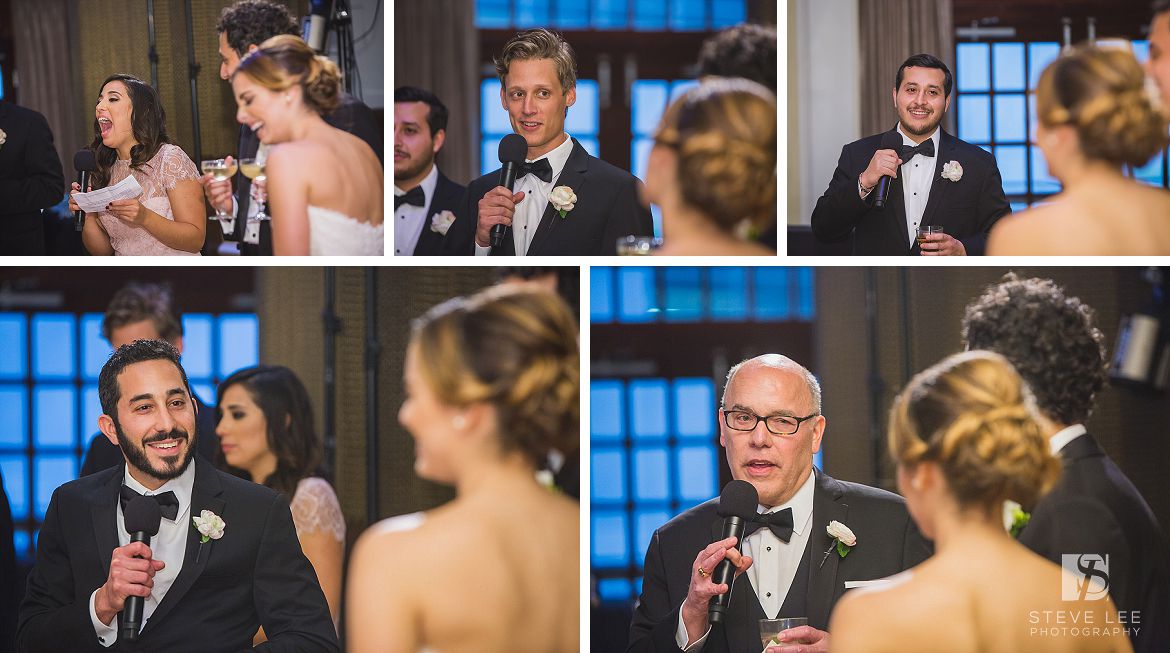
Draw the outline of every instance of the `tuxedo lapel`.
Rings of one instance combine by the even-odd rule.
[[[847,524],[848,505],[839,502],[844,492],[836,481],[815,471],[816,475],[813,511],[810,539],[810,571],[807,607],[810,624],[827,624],[837,590],[843,584],[836,579],[840,557],[834,550],[825,555],[834,541],[827,533],[826,526],[833,520]]]
[[[586,150],[573,138],[573,147],[560,176],[553,187],[567,186],[577,193],[581,193],[588,165],[588,158]],[[572,211],[562,219],[550,200],[546,207],[539,225],[527,252],[528,255],[539,254],[541,246],[563,221],[574,219]]]
[[[731,599],[722,624],[718,627],[723,633],[729,651],[745,651],[754,650],[759,637],[757,626],[759,619],[765,618],[765,613],[750,581],[745,574],[741,574],[732,584]],[[717,518],[710,523],[711,543],[723,539],[723,519]]]
[[[936,225],[942,223],[935,220],[934,216],[941,204],[946,200],[947,192],[953,183],[942,179],[942,171],[943,165],[955,156],[955,146],[954,139],[946,131],[940,131],[940,149],[936,156],[935,171],[927,204],[924,210],[921,225]]]
[[[103,569],[102,576],[108,578],[112,551],[119,546],[117,527],[117,509],[119,498],[119,492],[124,474],[124,465],[118,468],[121,473],[114,474],[106,484],[102,487],[99,495],[95,497],[91,507],[91,512],[98,554]]]

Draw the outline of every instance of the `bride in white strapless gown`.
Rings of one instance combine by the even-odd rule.
[[[384,254],[384,224],[374,225],[368,222],[363,222],[326,208],[309,206],[308,210],[310,255],[362,255],[379,256]]]

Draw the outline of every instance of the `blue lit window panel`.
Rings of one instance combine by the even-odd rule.
[[[627,29],[629,15],[628,8],[629,0],[592,0],[592,28],[597,29]]]
[[[1003,187],[1004,193],[1008,195],[1027,193],[1027,173],[1026,146],[996,146],[995,151],[995,157],[1002,176]]]
[[[615,314],[613,283],[614,269],[606,267],[595,266],[590,268],[590,322],[595,323],[608,323],[613,322]]]
[[[1050,174],[1046,161],[1039,147],[1033,145],[1031,149],[1032,155],[1032,192],[1036,194],[1045,194],[1056,193],[1061,190],[1060,182]]]
[[[617,273],[619,308],[618,316],[621,323],[643,323],[656,321],[659,314],[656,297],[655,268],[647,267],[619,267]]]
[[[1060,55],[1061,46],[1057,43],[1053,42],[1036,42],[1028,44],[1029,68],[1029,88],[1033,89],[1037,86],[1040,76],[1045,68]]]
[[[674,102],[676,100],[682,95],[693,88],[697,88],[699,85],[699,80],[689,79],[687,80],[677,80],[672,82],[671,85],[670,102]]]
[[[30,506],[28,491],[28,459],[22,454],[17,455],[6,455],[0,456],[0,470],[14,520],[22,520],[28,517]]]
[[[637,30],[656,31],[664,30],[666,25],[666,3],[661,0],[634,0],[634,7],[633,28]]]
[[[508,113],[501,103],[500,93],[502,86],[497,77],[485,77],[481,83],[481,131],[485,134],[505,135],[512,132]],[[498,160],[498,156],[492,156],[493,160]]]
[[[258,361],[258,320],[254,314],[224,314],[219,319],[219,364],[218,371],[221,379],[240,369],[257,365]]]
[[[1134,177],[1140,181],[1157,186],[1163,186],[1163,176],[1162,172],[1164,156],[1164,152],[1158,152],[1147,164],[1134,170]]]
[[[665,320],[671,322],[700,321],[704,312],[704,307],[701,270],[696,267],[669,266],[663,268],[663,290],[665,310]]]
[[[669,95],[669,86],[666,80],[637,80],[633,82],[631,91],[632,127],[634,135],[649,136],[654,133],[666,108]]]
[[[684,446],[676,450],[677,461],[678,499],[685,504],[698,504],[718,494],[718,482],[717,457],[714,445]]]
[[[706,29],[708,20],[706,15],[707,2],[695,1],[676,1],[670,3],[668,18],[669,27],[676,31],[696,31]]]
[[[1025,47],[1023,43],[998,43],[993,45],[994,73],[994,86],[997,91],[1025,91]]]
[[[81,437],[83,446],[87,446],[92,437],[100,432],[97,419],[103,414],[100,401],[97,385],[86,385],[82,391],[82,410]]]
[[[631,174],[641,180],[645,181],[649,154],[654,145],[654,141],[650,138],[635,137],[632,142],[631,151]]]
[[[213,355],[212,351],[213,323],[214,319],[212,315],[191,313],[183,315],[182,320],[184,335],[183,339],[184,349],[182,356],[182,364],[189,378],[209,378],[213,376]]]
[[[714,383],[708,378],[680,378],[673,381],[673,390],[675,431],[679,438],[711,438],[715,433],[715,428],[717,403],[715,397]]]
[[[813,457],[813,465],[824,472],[823,459],[824,448],[815,453]]]
[[[991,87],[990,82],[990,74],[989,45],[977,43],[962,43],[957,46],[957,64],[955,76],[955,81],[959,92],[989,91]]]
[[[587,29],[589,25],[589,3],[570,0],[553,0],[553,26],[560,29]]]
[[[476,26],[485,29],[499,29],[511,27],[510,6],[512,0],[476,0]]]
[[[598,580],[597,587],[597,592],[600,598],[604,602],[627,602],[633,594],[633,585],[630,579],[626,578],[607,578]]]
[[[35,446],[62,446],[71,447],[75,445],[77,424],[76,417],[76,390],[69,386],[41,385],[33,389],[33,407],[34,441]]]
[[[26,360],[27,344],[26,335],[27,323],[26,318],[23,314],[13,313],[0,313],[0,343],[5,343],[0,349],[0,379],[23,379],[26,374]]]
[[[668,434],[668,385],[666,379],[638,379],[630,381],[628,389],[632,434],[635,439],[652,439],[665,438]]]
[[[485,175],[500,169],[501,165],[498,159],[498,148],[502,137],[486,137],[482,139],[481,150],[481,167],[480,174]]]
[[[209,382],[199,382],[191,381],[191,388],[194,395],[205,404],[209,406],[214,406],[216,401],[215,385]],[[215,434],[207,434],[212,436]]]
[[[995,141],[1000,142],[1024,142],[1028,140],[1027,128],[1025,122],[1026,104],[1024,95],[1008,94],[995,96],[994,100],[995,116]]]
[[[14,548],[18,561],[26,561],[31,563],[35,556],[32,549],[35,545],[27,530],[23,528],[17,527],[14,532],[13,538]]]
[[[596,158],[600,158],[600,149],[599,142],[597,138],[575,136],[582,147],[587,153]]]
[[[38,455],[35,462],[35,499],[36,517],[39,521],[43,519],[53,493],[57,487],[77,477],[78,465],[76,458],[71,454],[68,455]]]
[[[626,513],[622,510],[591,510],[592,525],[591,534],[592,543],[591,554],[593,566],[600,568],[626,567],[630,560],[630,541]]]
[[[565,124],[564,131],[579,140],[584,136],[596,135],[599,127],[599,86],[596,80],[579,79],[576,84],[576,99],[574,105],[568,108]]]
[[[671,512],[661,509],[652,509],[648,510],[637,510],[634,514],[634,538],[632,544],[631,559],[635,561],[640,569],[644,563],[645,554],[655,531],[672,518]]]
[[[712,320],[741,321],[748,317],[748,301],[747,297],[748,273],[744,267],[714,267],[708,268],[709,288],[709,311]]]
[[[755,286],[753,313],[757,321],[778,321],[788,319],[792,312],[791,301],[789,290],[788,268],[774,266],[753,268],[754,288]]]
[[[96,313],[90,313],[82,316],[81,321],[82,377],[87,380],[96,380],[102,368],[112,353],[112,348],[109,342],[102,336],[101,326],[104,315]]]
[[[539,27],[546,27],[549,23],[550,16],[549,9],[549,0],[513,0],[514,12],[513,27],[520,29]]]
[[[1144,65],[1149,60],[1149,42],[1144,40],[1140,41],[1132,41],[1131,43],[1134,55],[1137,60]]]
[[[24,386],[12,384],[2,384],[0,388],[0,447],[25,447],[27,440],[28,427],[27,404],[27,391]]]
[[[624,503],[627,499],[627,493],[625,487],[625,449],[594,447],[591,452],[591,498],[596,503]]]
[[[1025,202],[1016,202],[1010,204],[1012,211],[1016,213],[1026,210],[1030,206]]]
[[[632,451],[633,461],[634,480],[633,485],[635,501],[641,502],[654,501],[666,502],[670,497],[669,481],[670,477],[670,464],[667,447],[637,447]]]
[[[31,330],[32,334],[33,372],[38,379],[71,379],[75,370],[75,319],[73,315],[65,314],[47,313],[36,315],[32,318]]]
[[[714,0],[711,2],[712,10],[712,29],[718,29],[727,28],[746,21],[746,2],[743,0]]]
[[[591,437],[596,440],[620,440],[624,435],[624,387],[622,381],[612,380],[592,380],[590,386],[590,421]]]
[[[958,99],[958,123],[959,138],[972,143],[983,143],[991,140],[990,117],[990,96],[984,95],[961,95]]]
[[[815,316],[815,274],[812,267],[803,267],[794,269],[796,277],[798,295],[797,310],[797,317],[802,320],[812,321]]]

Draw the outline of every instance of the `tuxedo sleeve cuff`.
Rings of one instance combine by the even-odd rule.
[[[96,613],[95,603],[97,589],[90,596],[88,603],[89,615],[99,643],[104,647],[109,648],[116,642],[118,635],[118,630],[116,625],[111,625],[107,626],[100,621]],[[111,623],[116,624],[117,620],[115,616]]]
[[[706,640],[710,632],[710,625],[699,639],[694,642],[688,642],[688,635],[683,621],[682,612],[682,608],[680,608],[677,628],[675,638],[678,648],[687,653],[698,653],[703,650]]]
[[[486,256],[490,255],[491,251],[491,247],[481,247],[477,243],[474,245],[475,249],[475,256]]]

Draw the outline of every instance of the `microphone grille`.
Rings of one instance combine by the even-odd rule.
[[[96,159],[93,151],[88,149],[82,149],[75,153],[74,160],[74,167],[76,171],[81,172],[81,171],[92,172],[96,169]]]
[[[525,159],[527,151],[527,142],[522,136],[513,133],[506,136],[500,141],[498,152],[499,162],[504,163],[512,162],[515,163],[522,163]]]
[[[722,517],[736,516],[745,519],[749,519],[757,513],[757,507],[759,502],[757,489],[750,483],[742,480],[732,480],[722,489],[717,510],[717,514]]]
[[[144,532],[153,537],[158,532],[162,516],[160,508],[154,497],[140,496],[134,498],[128,502],[123,512],[125,528],[128,533]]]

